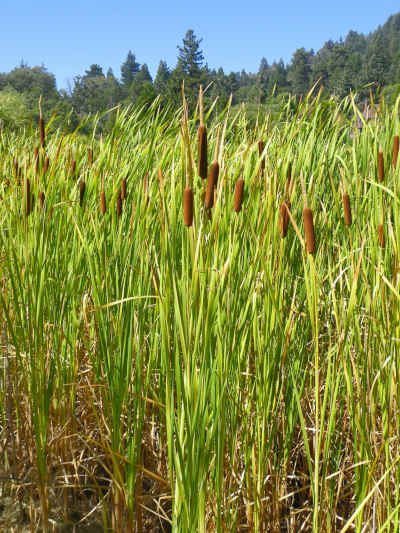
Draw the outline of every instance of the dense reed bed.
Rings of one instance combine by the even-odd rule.
[[[377,116],[359,132],[352,127],[359,111],[351,97],[343,102],[307,97],[297,106],[290,100],[275,123],[260,114],[255,128],[248,127],[244,110],[227,108],[219,117],[206,108],[199,136],[199,111],[190,116],[178,109],[173,119],[155,103],[150,109],[118,111],[111,134],[86,138],[53,130],[51,123],[24,134],[0,132],[0,372],[0,531],[227,532],[400,531],[399,355],[400,323],[399,270],[400,220],[398,147],[398,108],[379,107]]]

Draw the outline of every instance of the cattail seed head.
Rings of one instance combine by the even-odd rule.
[[[306,241],[306,249],[309,254],[314,254],[315,248],[315,239],[314,232],[313,217],[312,210],[306,207],[303,211],[304,228]]]
[[[93,151],[91,147],[88,147],[88,160],[89,166],[92,166],[93,162]]]
[[[393,157],[393,167],[396,168],[397,164],[398,155],[399,151],[399,137],[397,134],[394,138]]]
[[[49,168],[50,162],[50,161],[48,156],[45,157],[44,166],[44,171],[43,169],[44,174],[46,174]]]
[[[26,216],[29,216],[31,212],[32,208],[31,199],[31,192],[30,181],[27,177],[25,180],[25,207],[25,212]]]
[[[80,207],[82,207],[84,199],[86,184],[84,180],[81,180],[79,186],[80,190],[79,199],[79,203]]]
[[[120,193],[121,199],[123,202],[126,198],[127,190],[127,180],[125,177],[122,181],[121,185],[121,189]]]
[[[45,194],[42,190],[40,193],[39,191],[39,202],[41,209],[44,209],[45,199]]]
[[[381,223],[379,226],[378,224],[378,243],[381,248],[384,248],[385,246],[385,242],[384,227]]]
[[[18,172],[19,168],[17,159],[15,158],[14,157],[13,164],[14,169],[14,173],[16,180],[18,177]]]
[[[43,149],[44,147],[45,149],[45,133],[44,120],[42,116],[40,116],[39,121],[40,139],[40,143]]]
[[[380,151],[378,154],[378,178],[381,183],[384,179],[384,163],[383,152]]]
[[[193,221],[194,203],[194,197],[193,190],[190,188],[185,188],[184,191],[183,199],[184,217],[184,222],[185,226],[189,227],[192,226]]]
[[[100,194],[100,209],[102,214],[104,215],[106,212],[106,199],[104,190],[102,190]]]
[[[116,203],[116,212],[118,217],[120,217],[122,213],[122,200],[120,194],[117,196]]]
[[[258,142],[259,156],[261,157],[262,154],[264,150],[264,144],[262,140],[259,140]],[[262,157],[261,164],[261,170],[263,171],[265,168],[265,161],[264,157]]]
[[[207,157],[207,131],[205,125],[199,127],[198,134],[198,170],[199,176],[203,179],[207,179],[207,170],[208,166]]]
[[[239,178],[236,183],[234,197],[234,203],[233,207],[235,212],[240,212],[242,205],[244,189],[244,180],[241,178]]]
[[[289,219],[288,210],[289,212],[291,208],[291,204],[290,201],[287,201],[282,203],[280,209],[279,220],[280,232],[281,238],[285,238],[287,234],[288,229]]]
[[[208,209],[212,208],[214,204],[214,190],[216,187],[218,181],[219,169],[219,165],[217,161],[215,161],[211,164],[207,180],[207,185],[205,197],[205,207]]]
[[[343,202],[344,214],[344,221],[346,226],[351,226],[352,222],[352,217],[349,194],[345,193],[344,193],[342,198]]]

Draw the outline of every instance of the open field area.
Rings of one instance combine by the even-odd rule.
[[[299,103],[290,98],[274,120],[262,115],[250,126],[241,107],[190,112],[183,106],[173,115],[159,108],[157,99],[147,109],[118,111],[107,135],[94,134],[64,133],[50,122],[20,133],[0,131],[0,531],[9,532],[273,532],[395,532],[400,530],[400,162],[396,165],[400,129],[398,108],[379,103],[375,116],[366,123],[351,97],[341,101],[308,96]]]

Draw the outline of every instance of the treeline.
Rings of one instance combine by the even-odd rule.
[[[37,118],[39,95],[43,96],[43,106],[47,121],[52,115],[54,120],[68,120],[72,129],[87,115],[108,110],[119,104],[148,105],[160,94],[162,105],[179,104],[181,100],[180,89],[183,79],[189,103],[194,104],[200,84],[208,88],[205,98],[212,102],[218,97],[217,110],[223,108],[231,94],[233,105],[244,102],[250,106],[273,105],[288,93],[304,96],[317,81],[317,89],[322,85],[326,96],[333,95],[340,98],[352,91],[359,90],[360,97],[367,96],[367,89],[359,89],[369,83],[374,84],[375,91],[383,89],[390,98],[394,99],[400,92],[400,13],[390,17],[385,24],[367,36],[351,30],[344,40],[326,42],[322,48],[316,52],[302,48],[296,50],[290,63],[286,65],[282,60],[270,64],[264,56],[261,60],[259,70],[255,74],[244,71],[227,73],[221,68],[215,70],[208,67],[201,48],[201,43],[192,30],[188,31],[178,49],[177,64],[171,69],[165,61],[160,61],[154,81],[145,62],[140,64],[132,51],[128,53],[118,78],[111,69],[105,73],[100,65],[92,64],[82,76],[76,76],[69,90],[57,90],[55,76],[43,66],[30,67],[23,63],[8,73],[0,74],[0,120],[2,124],[21,126]],[[111,113],[108,118],[103,120],[103,127],[107,128],[107,120],[113,121]]]

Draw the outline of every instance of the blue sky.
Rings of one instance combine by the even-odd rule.
[[[244,69],[252,72],[257,71],[262,55],[270,62],[281,57],[288,63],[297,47],[320,49],[326,40],[344,38],[350,29],[368,33],[387,20],[388,16],[400,11],[399,1],[389,0],[372,1],[368,0],[306,1],[242,1],[210,0],[180,2],[172,0],[167,1],[85,0],[69,0],[60,3],[48,0],[0,0],[0,72],[8,72],[23,60],[31,66],[43,64],[56,75],[58,87],[67,87],[75,75],[81,74],[93,63],[101,64],[105,72],[110,66],[116,75],[120,76],[120,67],[130,49],[134,52],[139,63],[147,63],[152,74],[155,74],[160,59],[164,59],[172,67],[176,65],[177,49],[187,29],[192,28],[196,35],[203,38],[202,47],[206,60],[211,68],[222,66],[226,72]]]

